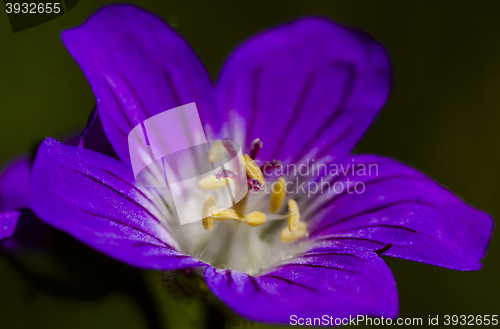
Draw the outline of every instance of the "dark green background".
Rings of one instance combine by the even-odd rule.
[[[366,30],[386,45],[392,58],[394,73],[394,88],[389,102],[356,151],[381,154],[404,161],[428,174],[475,206],[485,210],[498,219],[500,213],[499,192],[500,178],[499,135],[500,111],[500,2],[474,1],[252,1],[217,2],[173,1],[136,1],[140,5],[177,24],[178,31],[191,43],[214,77],[231,50],[253,33],[291,18],[311,14],[325,15],[343,23]],[[61,30],[77,25],[107,1],[87,1],[82,1],[71,11],[56,20],[16,34],[11,32],[6,13],[0,13],[0,162],[4,161],[27,149],[46,136],[61,136],[69,130],[84,124],[95,102],[92,92],[83,74],[64,47],[59,36]],[[459,272],[401,260],[386,258],[394,273],[399,288],[401,317],[423,317],[425,323],[428,315],[461,314],[483,315],[500,313],[499,243],[494,238],[481,271],[475,272]],[[68,301],[33,291],[0,259],[0,328],[144,328],[134,304],[124,296],[116,295],[97,303]],[[157,273],[150,273],[151,284],[169,322],[176,328],[199,328],[202,316],[196,303],[177,305],[163,290]]]

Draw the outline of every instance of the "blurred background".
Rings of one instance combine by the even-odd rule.
[[[222,64],[233,48],[254,33],[292,18],[312,14],[326,16],[345,24],[365,30],[386,45],[392,58],[394,77],[392,95],[387,105],[356,150],[393,157],[409,164],[432,177],[474,206],[485,210],[496,218],[500,217],[499,189],[500,181],[500,33],[500,2],[496,1],[256,1],[132,1],[162,17],[178,30],[195,49],[215,79]],[[13,34],[6,14],[0,12],[0,163],[4,163],[49,136],[61,137],[69,131],[83,126],[95,103],[93,94],[82,72],[64,47],[59,36],[61,31],[79,24],[108,1],[83,0],[72,10],[51,22]],[[385,257],[394,274],[398,285],[401,317],[422,317],[425,324],[429,315],[477,315],[498,314],[500,310],[500,244],[494,236],[482,270],[475,272],[459,272],[417,263]],[[20,277],[4,258],[0,258],[0,328],[146,328],[140,312],[128,294],[112,293],[91,300],[81,300],[58,297],[35,288]],[[196,301],[179,303],[162,287],[159,273],[147,272],[146,279],[163,318],[173,328],[201,328],[205,314]],[[264,325],[242,322],[236,326],[265,329]]]

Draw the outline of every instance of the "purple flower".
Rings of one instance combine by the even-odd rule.
[[[31,206],[43,220],[102,252],[131,265],[147,269],[168,270],[193,268],[202,275],[211,291],[240,315],[256,321],[288,323],[291,315],[302,317],[320,317],[324,314],[340,317],[362,314],[389,317],[397,317],[398,299],[394,277],[379,254],[412,260],[459,270],[478,270],[490,240],[493,223],[488,215],[471,207],[424,175],[394,160],[374,155],[350,155],[352,149],[373,121],[389,95],[391,79],[389,58],[384,48],[367,34],[347,28],[323,18],[303,18],[269,30],[248,40],[230,56],[214,86],[201,62],[190,47],[175,31],[154,15],[129,5],[104,7],[79,27],[63,32],[63,41],[84,72],[95,94],[103,129],[119,160],[93,150],[85,144],[99,145],[90,130],[99,131],[99,125],[90,128],[79,147],[68,146],[49,138],[39,148],[32,172]],[[306,163],[307,169],[312,167],[311,158],[320,164],[345,168],[356,163],[356,170],[341,170],[336,176],[325,172],[307,177],[292,173],[282,173],[286,182],[297,182],[297,189],[289,193],[251,193],[247,198],[240,221],[226,220],[214,223],[211,231],[197,223],[181,226],[176,222],[168,190],[144,188],[135,183],[130,165],[127,136],[132,128],[153,115],[190,102],[196,102],[207,135],[212,139],[230,139],[242,145],[247,153],[258,154],[250,146],[257,137],[264,143],[257,157],[263,161],[282,160],[284,167]],[[325,193],[304,193],[300,187],[304,182],[310,186],[361,184],[362,194],[348,189]],[[247,225],[253,212],[268,221],[259,226]],[[376,173],[362,175],[358,168],[378,168]],[[276,208],[271,214],[270,203]]]
[[[44,241],[50,229],[51,228],[39,220],[29,207],[30,177],[31,168],[33,161],[33,157],[23,154],[18,156],[4,167],[0,174],[0,238],[1,248],[7,251],[13,252],[31,250],[29,251],[40,252],[44,247]],[[79,136],[72,135],[64,140],[67,145],[77,145]],[[93,133],[97,138],[98,134]]]
[[[21,209],[28,206],[29,194],[29,180],[30,162],[27,157],[22,157],[13,162],[6,167],[0,175],[0,241],[9,238],[14,232],[22,214]]]

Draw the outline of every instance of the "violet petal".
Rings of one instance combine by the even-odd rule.
[[[350,194],[346,188],[339,194],[324,193],[315,197],[315,201],[306,210],[318,219],[311,223],[311,237],[327,242],[343,240],[361,248],[379,249],[392,242],[392,247],[383,253],[384,255],[402,258],[459,270],[477,270],[483,265],[479,262],[485,255],[492,234],[493,220],[489,215],[470,206],[428,177],[412,168],[391,159],[373,155],[356,155],[348,162],[356,164],[355,175],[350,169],[346,176],[338,177],[334,180],[347,186],[347,178],[351,183]],[[367,168],[372,164],[372,176],[359,176],[361,163]],[[355,182],[362,182],[365,186],[365,191],[359,194],[353,191]],[[363,189],[358,184],[358,192]],[[377,165],[378,175],[374,172]],[[325,185],[324,192],[328,191]]]
[[[350,249],[348,243],[335,249],[319,252],[310,252],[295,258],[265,274],[254,277],[238,271],[221,270],[210,267],[205,268],[205,278],[209,287],[215,295],[234,310],[237,314],[255,321],[275,323],[290,323],[292,314],[298,317],[316,317],[320,318],[324,315],[341,318],[360,315],[396,317],[398,310],[398,300],[395,280],[390,270],[383,260],[373,252]]]
[[[112,5],[100,9],[80,26],[63,32],[62,37],[64,43],[84,72],[94,92],[102,122],[108,137],[116,152],[125,163],[130,163],[127,139],[129,131],[144,120],[156,114],[187,103],[196,102],[202,122],[211,124],[213,129],[218,130],[221,122],[213,108],[213,89],[209,76],[201,62],[187,42],[173,29],[156,15],[130,5]]]
[[[288,159],[292,162],[298,162],[312,150],[316,151],[316,157],[331,155],[339,159],[347,156],[372,122],[388,98],[391,81],[391,70],[388,56],[382,45],[363,32],[351,29],[324,18],[311,17],[296,20],[269,30],[251,38],[235,50],[223,68],[217,86],[218,106],[224,112],[235,111],[246,120],[245,127],[231,126],[227,137],[247,147],[256,138],[260,138],[265,145],[260,152],[260,159]],[[236,140],[243,127],[246,132],[246,141]]]
[[[22,212],[14,210],[10,210],[12,211],[4,211],[0,212],[0,241],[4,239],[9,238],[14,232],[17,225],[18,220]]]
[[[40,147],[33,168],[31,195],[30,199],[31,207],[40,218],[47,223],[70,234],[79,240],[108,255],[131,265],[143,268],[164,270],[191,267],[203,264],[196,259],[178,252],[173,247],[176,243],[161,221],[161,214],[149,197],[149,191],[135,185],[131,170],[128,166],[119,161],[95,152],[71,146],[67,146],[49,138],[44,141]]]
[[[78,146],[83,148],[92,150],[118,159],[118,157],[105,133],[99,113],[100,112],[95,107],[89,116],[87,124],[85,128],[80,137]]]
[[[26,156],[20,158],[8,165],[0,175],[0,211],[11,210],[28,206],[28,202],[30,178],[30,160]]]

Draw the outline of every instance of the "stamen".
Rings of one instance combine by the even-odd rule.
[[[267,220],[270,221],[274,221],[283,220],[288,218],[288,214],[281,215],[275,214],[268,214],[267,216]]]
[[[300,214],[298,206],[295,200],[291,199],[288,202],[289,211],[288,212],[288,229],[293,232],[297,229],[297,226],[300,220]]]
[[[220,140],[216,140],[211,146],[209,153],[209,161],[212,162],[216,162],[220,161],[225,152],[225,148],[223,142]]]
[[[250,158],[254,160],[255,160],[260,150],[263,146],[263,142],[258,138],[256,138],[251,144]]]
[[[263,212],[255,211],[253,212],[252,212],[245,217],[245,223],[246,223],[251,226],[257,226],[262,224],[266,222],[267,219],[265,214]]]
[[[255,162],[249,155],[245,154],[244,153],[243,158],[247,174],[250,179],[256,179],[260,184],[262,188],[265,186],[265,182],[264,177],[262,172]]]
[[[211,211],[212,211],[216,204],[214,196],[212,194],[208,194],[210,195],[207,195],[206,199],[203,205],[202,212],[202,218],[205,218],[211,215]]]
[[[203,205],[202,211],[203,225],[206,230],[212,230],[213,228],[214,218],[210,217],[213,210],[215,210],[215,200],[214,195],[210,194],[208,195],[207,195],[206,199]]]
[[[207,218],[203,218],[203,225],[205,229],[211,231],[213,228],[214,218],[212,217],[205,217]]]
[[[199,180],[199,187],[202,189],[217,189],[225,186],[229,183],[229,179],[231,179],[231,177],[227,177],[227,179],[219,179],[214,175],[209,175]]]
[[[299,222],[295,230],[294,231],[290,231],[288,227],[286,227],[281,231],[280,238],[282,242],[287,243],[291,243],[296,241],[308,235],[307,230],[307,223],[303,222]]]
[[[276,213],[281,207],[285,199],[286,193],[286,180],[282,177],[280,177],[276,183],[273,186],[271,197],[270,210],[271,213]]]
[[[245,217],[234,209],[217,209],[212,212],[211,217],[212,217],[220,221],[226,220],[245,221]]]

